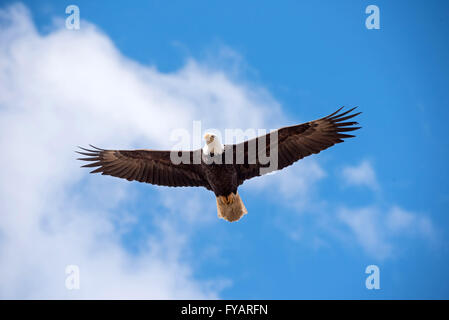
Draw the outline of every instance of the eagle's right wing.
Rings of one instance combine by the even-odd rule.
[[[130,181],[134,180],[162,186],[179,187],[192,187],[201,186],[210,189],[210,186],[204,175],[200,164],[194,164],[193,160],[194,156],[201,156],[201,149],[193,151],[182,151],[189,152],[190,164],[174,164],[171,160],[170,155],[171,151],[147,150],[107,150],[98,148],[91,146],[93,149],[80,148],[84,151],[78,153],[88,157],[77,159],[92,162],[82,167],[98,167],[90,173],[100,173],[129,180]],[[199,155],[194,153],[200,153]]]

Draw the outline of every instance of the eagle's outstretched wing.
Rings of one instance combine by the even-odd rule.
[[[350,113],[356,108],[340,113],[341,109],[323,118],[305,123],[278,129],[278,139],[272,143],[277,143],[278,157],[278,166],[271,171],[282,169],[307,156],[318,153],[338,143],[342,143],[344,138],[350,138],[355,136],[345,133],[361,128],[353,126],[359,123],[351,121],[345,122],[361,113]],[[270,134],[252,139],[233,146],[234,155],[239,150],[244,150],[243,164],[237,164],[238,174],[238,183],[241,184],[246,180],[261,175],[260,168],[269,166],[261,164],[258,156],[256,161],[250,161],[251,157],[248,154],[248,145],[257,146],[257,154],[270,155]],[[264,174],[270,172],[267,169]],[[253,155],[251,159],[255,159]]]
[[[92,149],[79,148],[83,150],[77,152],[88,157],[77,159],[92,162],[82,167],[98,167],[90,173],[100,173],[129,180],[130,181],[134,180],[163,186],[178,187],[184,186],[187,187],[201,186],[210,189],[210,185],[205,178],[199,164],[194,164],[193,159],[196,153],[201,153],[201,149],[193,151],[182,151],[189,152],[190,160],[190,164],[174,164],[171,160],[170,155],[171,151],[145,150],[108,150],[97,148],[91,145]]]

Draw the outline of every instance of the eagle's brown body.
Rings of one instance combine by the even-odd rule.
[[[233,164],[225,164],[225,152],[220,156],[221,158],[220,163],[212,163],[208,164],[206,158],[209,156],[202,153],[202,160],[201,164],[205,177],[209,184],[210,189],[214,192],[216,196],[226,196],[232,193],[236,194],[239,183],[237,167]]]
[[[277,139],[272,141],[270,134],[235,145],[225,145],[221,154],[211,155],[205,154],[202,149],[188,152],[188,161],[176,164],[171,161],[170,154],[174,151],[142,150],[107,150],[94,147],[79,153],[89,157],[79,159],[93,162],[83,167],[99,167],[91,172],[100,172],[105,175],[110,175],[121,178],[165,186],[175,187],[202,186],[214,192],[217,198],[217,208],[218,216],[229,221],[235,221],[241,218],[247,211],[238,194],[238,188],[245,180],[270,172],[260,170],[267,167],[266,163],[261,161],[258,157],[254,158],[253,154],[263,154],[270,155],[273,146],[276,151],[277,166],[272,171],[282,169],[305,157],[319,152],[333,145],[353,136],[345,133],[359,128],[354,126],[357,122],[344,122],[360,113],[350,114],[355,108],[339,114],[341,109],[326,117],[298,125],[286,127],[277,130]],[[249,154],[250,146],[257,146],[255,153]],[[237,158],[238,152],[242,152]],[[200,158],[199,162],[194,160]],[[229,164],[228,158],[232,160]]]

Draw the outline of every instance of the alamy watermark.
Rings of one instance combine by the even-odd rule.
[[[365,272],[365,273],[370,275],[366,278],[365,284],[366,288],[370,290],[376,289],[376,290],[380,289],[380,270],[378,266],[376,265],[370,265],[366,267]]]
[[[78,6],[76,5],[70,5],[66,7],[65,12],[65,13],[69,15],[66,19],[65,22],[66,28],[69,30],[79,30],[80,28],[80,10]]]
[[[79,266],[75,265],[67,265],[65,269],[65,272],[67,276],[65,281],[65,285],[68,290],[79,290],[80,288],[80,271]]]
[[[371,30],[372,29],[380,29],[380,10],[378,6],[374,5],[370,5],[366,7],[365,12],[365,13],[370,15],[365,19],[365,25],[367,29]]]
[[[224,142],[224,148],[223,152],[219,154],[215,154],[205,157],[199,150],[192,155],[191,150],[202,147],[203,142],[202,137],[201,121],[193,121],[193,135],[187,129],[176,129],[171,132],[170,140],[176,142],[171,149],[170,158],[172,163],[176,165],[181,164],[200,164],[205,161],[208,164],[246,164],[244,165],[258,164],[260,168],[260,174],[268,173],[278,169],[278,130],[272,130],[269,132],[265,129],[224,129],[224,136],[218,129],[209,129],[205,131],[212,133],[219,143]],[[257,139],[249,139],[253,137],[257,137]]]

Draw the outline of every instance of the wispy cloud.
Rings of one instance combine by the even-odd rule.
[[[292,240],[298,240],[309,245],[314,248],[327,248],[340,245],[351,247],[355,244],[361,248],[369,256],[381,260],[393,257],[399,250],[398,241],[402,239],[420,239],[430,243],[436,239],[437,229],[425,213],[409,211],[396,204],[390,204],[383,202],[381,194],[381,186],[377,178],[376,173],[370,162],[366,160],[355,166],[347,166],[337,177],[341,183],[347,187],[367,187],[367,191],[375,194],[374,200],[361,207],[354,207],[337,202],[328,200],[322,193],[322,186],[329,177],[324,168],[319,165],[318,161],[312,158],[308,158],[303,160],[295,166],[264,178],[259,181],[248,182],[249,189],[255,192],[269,192],[278,204],[293,210],[297,215],[296,219],[291,215],[283,214],[283,221],[277,221],[280,226]]]
[[[344,224],[348,226],[355,236],[358,242],[366,251],[370,255],[381,260],[390,257],[398,251],[395,241],[399,238],[406,238],[412,236],[418,236],[430,241],[434,240],[436,230],[429,218],[425,217],[418,213],[407,211],[395,205],[385,209],[376,206],[372,206],[359,208],[341,208],[338,213],[338,217]]]
[[[349,227],[359,244],[365,249],[368,254],[380,259],[384,259],[392,256],[397,249],[396,241],[400,238],[411,236],[424,238],[429,241],[434,241],[436,231],[432,222],[425,214],[408,211],[395,204],[386,205],[380,197],[374,202],[364,207],[358,208],[343,207],[339,209],[338,216],[339,220]],[[378,181],[375,171],[369,161],[365,160],[356,166],[349,166],[344,168],[342,174],[341,179],[343,183],[349,186],[365,186],[369,188],[380,196],[381,186]]]
[[[312,207],[312,199],[316,199],[314,196],[316,192],[316,184],[326,177],[326,173],[318,163],[317,161],[311,158],[307,158],[295,165],[262,177],[255,178],[245,183],[245,188],[253,192],[260,192],[258,193],[268,192],[272,195],[276,193],[277,197],[271,197],[277,201],[281,200],[286,204],[291,207],[301,210]]]
[[[342,175],[345,184],[349,185],[360,186],[364,186],[372,189],[376,191],[379,189],[379,185],[376,176],[375,172],[370,162],[364,159],[359,165],[355,166],[348,166],[343,168]]]
[[[342,208],[338,214],[338,218],[351,229],[358,241],[368,253],[378,258],[383,259],[389,256],[392,250],[391,244],[385,239],[385,235],[383,231],[385,226],[381,224],[381,220],[379,216],[380,215],[376,208],[366,207],[368,208],[354,209]]]
[[[435,234],[435,228],[433,224],[429,218],[420,214],[409,212],[405,210],[398,206],[393,206],[390,210],[387,217],[386,221],[387,227],[391,232],[404,232],[413,235],[420,235],[426,237],[430,239],[434,238]]]

